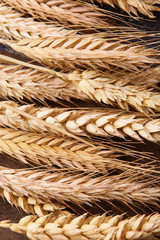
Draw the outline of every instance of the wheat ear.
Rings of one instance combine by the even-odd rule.
[[[17,65],[8,65],[0,64],[0,84],[1,86],[0,91],[0,95],[4,97],[15,97],[19,100],[26,98],[30,100],[35,99],[45,102],[45,98],[53,101],[57,101],[57,98],[69,101],[71,97],[84,100],[89,98],[83,92],[79,92],[75,87],[71,81],[68,81],[62,77],[61,78],[56,71],[54,75],[46,73],[41,72],[37,70],[33,70],[29,68],[27,69]]]
[[[51,124],[64,128],[73,134],[85,136],[89,134],[103,136],[103,137],[114,136],[123,138],[127,135],[136,140],[140,141],[144,138],[150,141],[156,142],[160,140],[160,121],[159,116],[153,115],[153,119],[141,114],[133,112],[134,113],[127,113],[124,111],[113,110],[105,108],[102,108],[97,110],[94,108],[86,109],[80,110],[82,109],[69,109],[47,108],[43,107],[45,108],[36,109],[32,108],[36,117],[43,116],[43,120]]]
[[[100,172],[107,172],[106,168],[109,169],[125,169],[134,168],[132,165],[132,167],[128,164],[123,163],[123,161],[118,160],[118,151],[121,152],[121,151],[115,148],[111,147],[104,147],[97,145],[91,147],[86,144],[76,140],[70,138],[64,137],[60,137],[48,134],[43,134],[31,133],[18,130],[4,128],[0,128],[0,151],[5,153],[12,157],[16,158],[26,164],[31,164],[39,166],[45,165],[46,166],[55,166],[68,169],[74,169],[91,172],[99,171]],[[138,167],[143,171],[141,166]]]
[[[107,4],[113,7],[117,6],[129,14],[133,14],[137,16],[139,12],[144,15],[145,15],[150,18],[154,18],[153,10],[154,11],[159,11],[159,7],[158,7],[155,5],[160,3],[160,1],[158,0],[131,0],[133,1],[128,0],[122,1],[124,0],[117,1],[119,0],[95,0],[98,2],[102,3]],[[94,2],[91,0],[86,0],[89,1]]]
[[[78,36],[53,37],[32,39],[26,38],[22,40],[14,42],[12,41],[4,41],[16,51],[25,53],[27,56],[49,66],[53,67],[57,66],[58,67],[64,68],[64,66],[72,68],[75,67],[87,67],[95,69],[96,68],[110,69],[112,65],[113,66],[119,67],[130,70],[134,70],[138,67],[147,68],[146,64],[151,64],[158,63],[158,59],[152,56],[156,56],[158,53],[152,49],[148,49],[143,46],[139,45],[127,44],[123,44],[118,41],[107,42],[106,39],[101,38],[97,38],[90,36],[76,35]]]
[[[43,171],[33,170],[17,170],[13,169],[1,168],[0,175],[0,187],[5,190],[9,191],[13,191],[21,195],[41,199],[44,201],[49,202],[54,199],[64,204],[64,202],[70,202],[75,203],[80,205],[84,203],[87,204],[91,204],[94,202],[101,200],[109,201],[114,200],[120,201],[131,204],[136,201],[137,202],[151,204],[156,204],[156,202],[160,196],[160,189],[155,187],[151,187],[148,180],[148,183],[135,182],[130,178],[126,178],[122,175],[111,176],[109,177],[104,176],[100,177],[84,176],[75,174],[71,174],[63,172],[56,172],[52,173],[44,170]]]
[[[1,15],[0,22],[0,36],[3,38],[19,40],[27,37],[33,39],[39,37],[43,37],[56,36],[60,37],[61,36],[65,37],[64,36],[76,34],[76,30],[69,30],[65,29],[62,27],[57,27],[52,24],[41,22],[35,21],[34,18],[30,17],[26,18],[21,16],[23,15],[22,14],[14,10],[10,7],[1,3],[0,6],[0,17]]]
[[[20,106],[16,103],[9,101],[8,100],[7,104],[23,111],[56,127],[57,126],[60,128],[77,135],[82,135],[84,136],[89,134],[102,136],[106,137],[110,135],[124,138],[127,135],[139,141],[143,138],[154,142],[160,140],[159,131],[160,133],[160,121],[158,117],[159,116],[153,115],[153,119],[139,113],[134,112],[129,114],[124,111],[113,110],[105,108],[101,108],[101,110],[91,109],[67,109],[63,109],[43,107],[39,108],[34,106],[33,104],[29,105],[22,105]],[[34,120],[25,118],[19,114],[15,112],[15,113],[1,106],[0,111],[0,124],[13,128],[17,129],[17,125],[22,130],[42,132],[48,132],[52,133],[52,128],[51,130],[42,125],[37,124]]]
[[[55,23],[55,20],[60,23],[67,26],[68,28],[69,24],[71,24],[85,27],[86,28],[105,28],[109,25],[111,24],[107,14],[106,15],[106,11],[101,10],[97,7],[92,5],[93,4],[87,4],[76,1],[70,0],[61,0],[57,2],[56,0],[46,1],[39,1],[23,0],[23,2],[18,0],[15,1],[11,0],[4,0],[4,2],[5,2],[21,12],[26,13],[26,12],[33,16],[35,18],[40,18],[44,20],[49,20]]]
[[[74,71],[74,73],[68,74],[67,78],[74,81],[75,87],[80,90],[87,95],[91,99],[95,101],[101,102],[112,105],[118,105],[119,107],[128,111],[130,106],[141,112],[145,112],[147,113],[153,110],[160,111],[160,96],[159,92],[155,92],[144,87],[140,87],[132,85],[128,85],[121,80],[113,82],[109,81],[108,78],[101,78],[100,74],[93,71],[86,71],[82,72]]]
[[[42,216],[54,211],[59,210],[61,210],[65,208],[64,205],[63,205],[55,200],[48,203],[44,201],[30,197],[19,195],[15,192],[3,190],[4,189],[0,189],[0,194],[2,198],[7,200],[10,204],[23,209],[26,213],[31,213],[39,215],[37,216]]]
[[[0,227],[9,228],[13,231],[27,235],[31,240],[46,239],[46,240],[53,239],[58,239],[65,240],[69,239],[74,240],[93,240],[97,239],[110,240],[120,240],[125,239],[123,240],[145,239],[149,237],[148,239],[154,239],[154,236],[159,236],[160,232],[160,214],[156,213],[152,215],[137,215],[133,217],[129,218],[125,218],[121,215],[111,216],[102,215],[94,216],[89,217],[85,214],[78,216],[73,215],[68,212],[62,212],[60,213],[55,213],[39,217],[31,215],[24,217],[20,219],[19,223],[9,223],[9,221],[0,221]]]
[[[39,100],[45,103],[45,98],[53,101],[57,101],[57,98],[65,100],[70,101],[70,98],[74,98],[86,100],[90,97],[87,94],[79,89],[77,84],[75,84],[76,76],[80,79],[80,74],[74,72],[72,75],[68,75],[68,80],[66,75],[59,72],[53,71],[53,75],[29,68],[27,69],[20,66],[14,65],[8,65],[0,64],[0,83],[2,87],[0,89],[0,95],[5,98],[10,97],[15,97],[19,100],[26,98],[30,100],[35,99]],[[139,89],[143,87],[141,85],[148,87],[156,87],[156,83],[159,82],[159,67],[154,69],[148,69],[146,72],[137,74],[133,73],[128,74],[119,72],[110,74],[105,74],[106,83],[111,84],[115,82],[123,82],[124,85],[129,83],[139,85]],[[83,75],[87,77],[88,72],[84,72]],[[97,76],[98,78],[98,73],[94,75]],[[96,76],[94,80],[96,81]],[[151,75],[153,76],[151,79]],[[141,81],[138,80],[141,79]]]

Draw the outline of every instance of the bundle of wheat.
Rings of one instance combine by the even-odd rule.
[[[138,12],[150,18],[159,15],[153,11],[159,11],[159,0],[97,0],[97,6],[90,0],[2,0],[0,4],[0,92],[1,99],[0,104],[0,152],[2,157],[0,167],[0,195],[12,205],[34,215],[24,217],[17,223],[11,223],[7,221],[1,221],[0,226],[24,234],[31,240],[95,240],[100,239],[109,240],[156,239],[160,232],[160,213],[149,215],[140,215],[145,211],[149,214],[160,210],[159,163],[156,157],[148,152],[149,141],[155,147],[160,140],[160,95],[159,90],[160,72],[158,43],[160,35],[154,31],[142,30],[137,30],[132,14],[139,20]],[[145,141],[147,147],[144,152],[138,151]],[[123,216],[117,214],[127,212],[130,217],[123,220]],[[109,210],[114,216],[99,215]],[[118,7],[115,13],[111,13],[109,5],[114,8]],[[3,160],[4,156],[8,158],[8,166]],[[9,166],[16,160],[15,167]],[[132,212],[140,213],[133,217]],[[16,165],[24,163],[23,168]],[[121,10],[126,12],[124,17]],[[129,22],[126,24],[127,14]],[[87,211],[91,216],[87,217]]]

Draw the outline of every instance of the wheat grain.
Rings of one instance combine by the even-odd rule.
[[[146,239],[148,236],[148,239],[154,239],[154,236],[159,236],[160,230],[160,214],[156,213],[152,215],[135,215],[134,217],[128,218],[123,219],[123,215],[109,216],[105,216],[105,214],[96,216],[92,215],[93,216],[89,217],[85,214],[78,216],[73,215],[68,212],[63,212],[59,213],[53,213],[52,215],[48,215],[40,217],[34,216],[32,215],[24,217],[20,219],[19,223],[9,223],[9,221],[0,221],[0,227],[9,228],[13,231],[27,235],[31,240],[46,239],[46,240],[53,239],[61,239],[65,240],[69,239],[74,240],[79,240],[77,239],[86,240],[88,239],[93,240],[98,239],[109,240],[113,239],[117,240],[121,240]]]
[[[25,38],[22,40],[14,42],[12,41],[4,41],[15,50],[19,52],[25,53],[29,57],[49,66],[54,67],[56,66],[62,69],[66,66],[71,68],[75,67],[79,68],[86,67],[94,69],[96,68],[111,69],[111,67],[115,66],[119,68],[123,68],[129,70],[135,70],[139,67],[147,68],[147,64],[151,64],[158,63],[158,59],[156,59],[157,52],[152,49],[148,49],[143,46],[139,45],[127,44],[123,44],[118,41],[106,41],[106,39],[102,39],[89,36],[84,37],[83,35],[72,36],[40,38],[32,39]]]
[[[21,15],[23,14],[16,11],[11,7],[2,3],[0,3],[0,17],[1,15],[0,22],[0,36],[4,39],[10,39],[19,40],[24,38],[28,38],[32,39],[40,37],[63,36],[61,37],[72,35],[76,35],[76,33],[81,32],[80,29],[74,30],[68,30],[62,27],[59,27],[52,23],[52,24],[48,22],[41,22],[35,21],[33,17],[25,17]],[[146,37],[152,37],[154,33],[144,32],[140,31],[130,28],[120,26],[116,26],[108,25],[106,31],[104,32],[97,32],[97,31],[92,33],[92,36],[97,37],[102,37],[106,39],[112,37],[112,40],[119,40],[123,41],[133,39],[138,39]],[[83,37],[85,37],[86,32],[88,38],[90,35],[87,31],[84,31]],[[156,32],[156,37],[158,37],[158,35]]]
[[[87,204],[91,204],[94,202],[101,200],[109,201],[113,200],[122,201],[123,203],[127,203],[132,204],[136,201],[137,202],[149,204],[156,204],[156,202],[160,196],[160,189],[157,187],[150,187],[150,181],[142,183],[137,181],[135,182],[130,178],[125,178],[124,175],[119,175],[107,177],[106,176],[98,177],[84,176],[75,174],[71,174],[63,172],[62,173],[56,172],[52,173],[44,170],[43,171],[33,170],[17,170],[13,169],[1,168],[0,175],[1,182],[0,183],[0,187],[5,190],[9,191],[13,191],[21,195],[41,199],[44,201],[49,202],[54,199],[64,204],[64,202],[70,202],[75,203],[80,205],[84,203]]]
[[[10,0],[5,0],[3,1],[12,6],[16,9],[19,10],[24,13],[26,12],[33,16],[35,18],[40,18],[44,20],[49,20],[55,23],[55,20],[60,23],[67,26],[68,28],[70,24],[71,24],[79,26],[82,26],[88,29],[89,28],[105,28],[109,25],[113,23],[108,18],[108,14],[102,10],[101,10],[97,7],[90,4],[85,4],[80,2],[69,0],[65,0],[58,1],[54,0],[48,1],[37,1],[25,0],[21,1],[17,0],[16,1]]]
[[[131,13],[137,16],[139,14],[136,12],[140,12],[142,14],[147,16],[151,18],[155,18],[154,17],[153,11],[159,11],[159,7],[155,5],[160,3],[160,1],[158,0],[131,0],[133,1],[127,0],[108,0],[97,0],[97,2],[104,3],[109,5],[113,7],[117,6],[129,14],[131,14]],[[86,0],[89,1],[94,2],[91,0]]]
[[[25,196],[16,194],[16,192],[8,191],[1,189],[0,190],[0,195],[5,199],[12,205],[22,208],[26,213],[31,213],[39,215],[37,216],[42,216],[47,214],[50,212],[57,210],[61,210],[65,208],[62,204],[56,201],[56,200],[49,203],[46,202],[41,200]]]

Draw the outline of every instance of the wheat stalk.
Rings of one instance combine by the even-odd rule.
[[[20,12],[26,13],[26,12],[33,16],[35,18],[40,18],[44,20],[49,20],[55,23],[55,20],[62,24],[67,26],[68,28],[69,24],[71,24],[79,26],[82,26],[88,29],[89,28],[105,28],[110,25],[111,20],[108,19],[108,14],[106,14],[106,11],[101,10],[97,7],[92,5],[93,4],[85,4],[77,1],[67,0],[63,1],[63,0],[57,2],[56,0],[46,1],[39,1],[23,0],[23,2],[18,0],[15,1],[11,0],[5,0],[3,1],[12,6],[16,9],[22,11]]]
[[[89,217],[85,214],[78,216],[73,215],[68,212],[62,212],[60,213],[55,213],[48,215],[40,217],[34,216],[32,215],[24,217],[20,219],[19,223],[11,223],[8,221],[0,221],[0,227],[9,228],[13,231],[27,235],[31,240],[46,239],[59,239],[68,240],[66,239],[77,240],[79,239],[84,240],[93,240],[98,239],[109,240],[113,239],[118,240],[126,239],[125,240],[141,239],[145,239],[149,237],[148,239],[154,239],[154,236],[159,236],[160,230],[160,214],[156,213],[152,215],[135,215],[134,217],[128,218],[123,219],[123,215],[109,216],[104,215],[106,214],[96,216],[92,215],[93,216]]]
[[[142,14],[148,16],[146,17],[154,18],[154,14],[151,12],[155,11],[159,11],[159,7],[155,6],[155,5],[160,3],[160,1],[158,0],[131,0],[133,1],[128,0],[122,1],[124,0],[117,1],[119,0],[97,0],[97,2],[104,3],[109,5],[113,7],[117,6],[129,14],[131,14],[131,13],[137,16],[139,14],[136,12],[140,12]],[[91,0],[86,0],[89,1],[94,2]]]
[[[13,191],[21,195],[41,199],[44,201],[49,202],[54,199],[64,204],[64,202],[70,202],[75,203],[80,205],[84,203],[89,204],[101,200],[109,201],[116,200],[131,204],[136,201],[137,202],[151,204],[156,204],[156,202],[160,196],[160,189],[155,187],[151,187],[148,180],[148,183],[135,182],[130,178],[126,178],[122,175],[111,176],[109,177],[104,176],[100,177],[84,176],[75,174],[71,174],[63,172],[62,173],[56,172],[52,173],[44,170],[43,171],[31,170],[17,170],[13,169],[1,168],[0,175],[1,182],[0,183],[0,187],[5,190],[9,191]]]
[[[21,195],[18,195],[16,192],[3,190],[4,189],[0,189],[0,195],[5,199],[12,205],[22,208],[26,213],[31,213],[39,215],[37,216],[42,216],[47,214],[50,212],[58,210],[61,210],[65,208],[63,205],[55,200],[48,203],[39,199],[36,199],[34,198]]]
[[[97,38],[90,36],[77,35],[77,36],[54,37],[40,38],[33,39],[25,38],[23,40],[12,42],[14,41],[5,41],[8,45],[12,47],[16,51],[25,53],[27,56],[51,67],[56,66],[62,69],[66,66],[71,68],[76,67],[88,67],[94,69],[96,68],[109,69],[114,66],[119,67],[126,69],[135,71],[137,67],[141,67],[146,68],[147,64],[151,64],[158,63],[158,59],[152,56],[156,56],[158,53],[152,49],[148,49],[143,46],[139,45],[127,44],[123,44],[118,41],[106,41],[106,39],[101,38]]]
[[[29,105],[19,105],[11,101],[6,103],[12,106],[23,111],[56,127],[56,126],[74,134],[82,136],[86,136],[89,134],[93,135],[97,135],[105,137],[111,136],[115,136],[123,138],[127,135],[136,140],[140,141],[144,138],[150,141],[156,142],[160,140],[159,131],[160,133],[160,121],[158,117],[160,115],[152,115],[153,119],[139,113],[131,112],[132,113],[127,113],[124,111],[113,110],[105,108],[103,108],[96,110],[95,108],[91,109],[84,108],[80,109],[53,108],[43,107],[39,108],[34,106],[33,104]],[[13,128],[17,129],[17,127],[23,130],[31,131],[44,132],[48,132],[52,133],[52,130],[48,129],[44,126],[42,126],[36,123],[35,120],[25,118],[19,114],[11,111],[2,107],[0,109],[0,124]]]

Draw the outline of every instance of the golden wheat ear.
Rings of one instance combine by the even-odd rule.
[[[125,218],[121,215],[111,216],[105,216],[105,214],[97,216],[91,215],[93,216],[89,217],[85,214],[78,216],[73,215],[68,212],[63,212],[59,213],[60,214],[54,213],[51,215],[47,215],[40,217],[32,215],[24,217],[20,219],[19,223],[11,223],[8,221],[0,221],[0,227],[6,228],[10,228],[10,230],[27,235],[31,240],[44,239],[60,239],[67,240],[68,238],[72,240],[78,239],[85,240],[92,240],[96,239],[109,240],[113,239],[117,240],[126,239],[126,240],[143,239],[150,237],[147,239],[155,239],[154,236],[159,236],[160,230],[160,215],[157,213],[148,216],[144,215],[137,215],[131,218]]]
[[[22,17],[22,14],[17,11],[12,9],[13,8],[9,6],[4,4],[5,3],[0,3],[0,16],[1,14],[0,23],[0,36],[4,39],[12,39],[19,40],[27,37],[28,38],[33,39],[39,37],[60,36],[74,35],[78,31],[74,30],[68,30],[63,27],[57,27],[56,25],[50,24],[47,22],[41,22],[35,21],[33,17]]]
[[[0,194],[2,198],[6,200],[12,205],[18,208],[22,208],[25,212],[29,214],[30,213],[37,214],[38,216],[42,216],[54,211],[59,211],[65,208],[65,206],[55,200],[50,202],[46,202],[35,198],[22,195],[19,194],[13,191],[7,190],[3,190],[1,187],[0,192]]]
[[[126,111],[115,110],[104,108],[97,110],[95,108],[91,109],[71,109],[40,107],[34,107],[34,105],[19,105],[14,102],[10,101],[4,103],[6,104],[33,116],[34,118],[33,120],[25,117],[16,112],[9,110],[2,106],[3,102],[0,103],[0,115],[0,125],[10,127],[16,129],[18,128],[22,130],[36,132],[49,132],[53,134],[53,129],[47,128],[41,124],[42,125],[37,124],[38,120],[43,120],[44,123],[49,123],[55,130],[58,125],[58,128],[71,133],[78,136],[92,136],[96,135],[105,137],[114,136],[124,138],[128,136],[141,142],[143,138],[144,138],[150,141],[155,142],[160,140],[160,125],[159,114],[148,117],[142,114],[134,112],[127,113]],[[60,136],[57,130],[55,134]],[[34,120],[37,119],[37,122]]]
[[[8,98],[6,97],[16,98],[21,101],[25,98],[31,101],[36,99],[46,104],[45,101],[47,99],[54,101],[59,101],[56,99],[60,99],[70,101],[71,98],[75,98],[85,100],[89,99],[83,92],[79,92],[71,81],[67,81],[63,76],[64,74],[59,73],[55,71],[55,74],[50,74],[29,68],[27,69],[17,65],[8,65],[0,64],[0,78],[1,84],[4,88],[0,88],[0,95],[3,97]]]
[[[1,180],[0,185],[1,189],[6,190],[12,192],[16,192],[23,196],[32,197],[50,203],[52,199],[57,201],[63,204],[66,202],[74,203],[80,206],[85,203],[90,205],[98,201],[103,200],[107,202],[109,201],[116,200],[123,203],[132,205],[136,202],[143,204],[156,204],[157,206],[158,199],[160,196],[160,190],[158,187],[150,186],[150,181],[142,183],[137,180],[133,182],[132,178],[124,177],[124,174],[120,175],[110,176],[103,176],[99,177],[87,175],[88,176],[84,176],[74,173],[70,174],[70,173],[54,171],[53,173],[43,170],[24,170],[8,169],[3,167],[0,171],[0,176]]]
[[[64,0],[66,1],[61,0],[57,2],[56,0],[48,1],[39,1],[23,0],[23,4],[20,0],[12,1],[14,0],[4,0],[4,2],[18,10],[24,13],[26,13],[26,12],[35,18],[42,19],[46,21],[50,20],[49,21],[55,24],[55,22],[62,24],[65,26],[70,27],[74,26],[74,28],[78,26],[78,28],[81,27],[88,29],[99,28],[107,28],[107,26],[114,24],[114,21],[108,18],[109,14],[105,11],[91,4],[86,4],[81,2],[70,0]]]
[[[43,64],[45,64],[51,67],[57,67],[63,69],[65,66],[69,68],[78,68],[87,67],[91,69],[109,69],[116,67],[133,71],[137,70],[140,67],[146,69],[147,65],[159,63],[158,59],[156,59],[156,54],[158,57],[159,52],[153,49],[148,49],[141,45],[128,44],[124,44],[119,41],[108,41],[102,38],[97,38],[93,36],[81,35],[73,35],[75,36],[55,37],[41,38],[33,39],[25,38],[19,41],[6,41],[4,42],[18,52],[23,52],[29,57]]]
[[[114,7],[118,6],[120,8],[124,11],[128,13],[129,15],[133,14],[134,16],[138,16],[138,12],[150,18],[154,18],[155,17],[153,13],[155,11],[160,11],[159,7],[158,7],[155,5],[160,3],[160,1],[158,0],[131,0],[133,1],[128,0],[122,1],[124,0],[117,1],[119,0],[95,0],[98,2],[106,4],[111,6]],[[89,1],[93,2],[93,0],[86,0]]]
[[[65,74],[58,72],[52,70],[52,74],[48,74],[46,68],[37,70],[34,70],[34,67],[38,68],[39,66],[34,65],[30,64],[30,68],[25,68],[19,65],[8,65],[0,64],[0,78],[1,84],[4,88],[0,88],[0,95],[5,98],[13,97],[18,99],[20,101],[25,98],[31,101],[35,99],[40,101],[46,104],[45,100],[48,99],[56,102],[58,98],[59,99],[70,101],[71,98],[75,98],[83,100],[89,100],[90,96],[91,95],[87,95],[87,89],[82,90],[78,87],[77,80],[78,78],[78,83],[80,83],[79,79],[83,79],[89,80],[90,78],[95,81],[99,81],[103,82],[105,93],[105,88],[108,82],[108,87],[115,84],[122,83],[125,87],[128,84],[133,84],[138,86],[137,93],[139,88],[145,89],[149,91],[149,87],[157,87],[156,84],[160,81],[159,72],[159,67],[153,69],[149,69],[144,72],[135,74],[135,73],[118,72],[110,74],[104,73],[106,76],[99,78],[99,74],[92,72],[89,76],[89,72],[85,72],[82,74],[76,72]],[[111,92],[110,95],[114,94],[114,90],[110,87],[109,91]],[[26,63],[22,61],[18,63],[20,64]],[[15,59],[11,58],[14,64]],[[91,78],[92,74],[95,78]],[[119,86],[119,93],[121,89]],[[116,88],[116,89],[118,93],[118,88]]]

